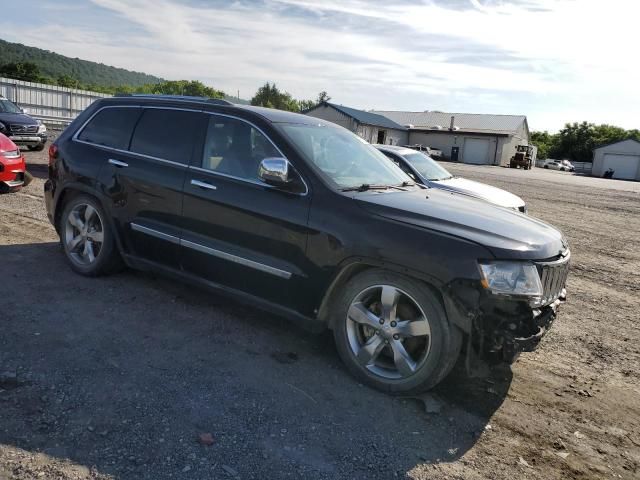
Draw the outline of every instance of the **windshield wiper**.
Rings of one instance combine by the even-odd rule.
[[[348,187],[342,188],[341,191],[345,192],[354,191],[363,192],[373,190],[380,190],[395,189],[403,191],[406,191],[406,189],[402,187],[414,186],[414,183],[405,181],[398,185],[387,185],[379,184],[381,185],[369,184],[362,184],[358,186]]]

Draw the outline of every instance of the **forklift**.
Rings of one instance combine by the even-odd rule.
[[[511,157],[509,166],[512,168],[519,168],[521,167],[525,170],[531,170],[533,163],[533,153],[534,147],[526,145],[518,145],[516,148],[516,152],[514,156]]]

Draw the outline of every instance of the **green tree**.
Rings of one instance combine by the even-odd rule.
[[[301,100],[298,102],[300,111],[303,112],[312,108],[316,106],[317,104],[318,103],[313,100]]]
[[[156,94],[193,96],[222,99],[225,95],[223,92],[207,86],[200,81],[178,80],[176,81],[164,81],[159,83],[144,85],[135,89],[135,93],[147,93]]]
[[[598,125],[586,122],[567,123],[557,134],[550,134],[546,132],[531,132],[531,143],[538,147],[538,158],[542,159],[549,158],[567,159],[586,162],[592,161],[594,148],[626,139],[635,139],[640,140],[640,129],[626,130],[620,127],[606,124]]]
[[[537,158],[542,159],[553,158],[553,155],[551,155],[556,145],[557,135],[550,134],[546,131],[541,132],[537,131],[533,131],[530,136],[530,142],[538,148],[537,154]]]
[[[287,92],[281,92],[277,87],[275,83],[272,84],[267,81],[264,86],[260,87],[254,96],[251,100],[251,105],[260,106],[295,112],[300,112],[300,103],[296,100]]]
[[[69,75],[59,75],[56,80],[56,84],[59,86],[70,88],[80,88],[80,82],[76,79],[72,77]]]
[[[320,104],[325,102],[329,102],[331,99],[331,98],[327,93],[326,91],[323,91],[319,93],[317,99],[316,104]]]
[[[0,66],[0,76],[8,77],[14,79],[32,82],[39,82],[42,78],[39,68],[35,63],[29,62],[19,62],[15,63],[8,63]]]
[[[331,98],[326,91],[322,91],[317,96],[316,100],[302,100],[298,101],[300,111],[303,112],[316,106],[324,102],[327,102],[331,100]]]

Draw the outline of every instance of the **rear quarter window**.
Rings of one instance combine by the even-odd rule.
[[[203,117],[199,112],[191,111],[174,110],[158,108],[147,108],[143,113],[134,131],[130,149],[133,152],[183,164],[188,164],[192,154],[197,132]]]
[[[77,139],[95,144],[123,150],[127,150],[134,127],[142,111],[140,108],[109,107],[98,112],[81,131]]]

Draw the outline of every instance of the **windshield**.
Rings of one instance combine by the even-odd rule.
[[[445,180],[453,177],[451,174],[430,157],[420,152],[412,152],[414,153],[403,154],[402,157],[417,171],[425,178],[431,181]]]
[[[318,125],[288,124],[281,124],[282,130],[307,159],[320,169],[339,189],[354,188],[362,185],[379,186],[399,186],[405,184],[413,185],[413,181],[403,172],[374,147],[346,129],[337,127]]]
[[[10,101],[5,99],[0,99],[0,113],[21,113],[19,108],[14,104]]]

